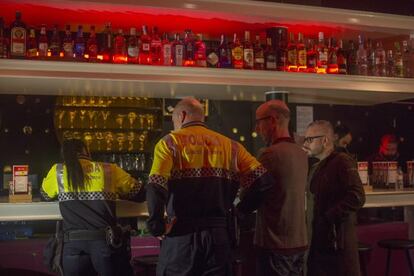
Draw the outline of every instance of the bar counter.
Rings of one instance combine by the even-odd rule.
[[[8,197],[0,197],[0,221],[25,221],[48,220],[57,220],[62,219],[59,209],[57,201],[53,202],[41,202],[39,198],[34,198],[33,202],[29,203],[8,203]],[[116,209],[117,217],[139,217],[147,215],[146,203],[139,203],[122,200],[116,202]]]
[[[49,220],[54,220],[61,219],[61,217],[58,206],[58,202],[42,202],[36,197],[32,203],[7,203],[7,197],[0,197],[0,221],[16,221]],[[394,190],[375,190],[371,192],[366,192],[366,202],[363,208],[402,206],[414,206],[414,188],[410,188],[396,191]],[[138,217],[147,216],[147,212],[146,203],[138,203],[129,201],[119,200],[117,203],[117,217]]]

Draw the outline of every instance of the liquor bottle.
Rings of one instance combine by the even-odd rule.
[[[5,31],[5,26],[4,22],[3,17],[0,17],[0,59],[3,58],[7,58],[8,56],[8,48],[6,36]]]
[[[316,73],[317,71],[317,53],[314,40],[312,39],[308,39],[307,44],[307,62],[306,64],[308,73]]]
[[[278,68],[278,66],[276,52],[273,46],[272,45],[272,39],[269,37],[267,37],[267,43],[265,53],[265,69],[268,70],[277,70]]]
[[[329,52],[327,47],[326,47],[324,38],[324,34],[323,32],[319,32],[318,37],[317,56],[317,73],[324,74],[327,72],[328,64],[328,56]]]
[[[91,24],[90,29],[90,33],[89,37],[87,41],[86,52],[85,57],[87,60],[88,58],[90,62],[96,62],[97,60],[98,50],[98,46],[96,36],[95,26]]]
[[[367,52],[365,48],[364,41],[363,37],[360,34],[358,37],[358,44],[359,44],[357,52],[357,59],[358,71],[358,75],[367,75],[368,73],[367,56]]]
[[[151,52],[151,46],[150,48],[151,42],[151,38],[148,34],[147,31],[147,27],[148,26],[144,25],[142,27],[142,33],[140,38],[141,42],[141,44],[139,52],[139,64],[149,65],[152,63]]]
[[[10,41],[10,57],[15,58],[24,58],[26,55],[26,46],[27,32],[25,24],[22,21],[22,16],[20,11],[16,11],[15,17],[15,21],[11,24],[10,29],[11,40]]]
[[[110,21],[105,24],[105,28],[103,34],[103,41],[99,58],[101,60],[104,62],[112,62],[113,46],[113,35]]]
[[[408,41],[404,39],[403,44],[402,52],[403,66],[403,73],[405,78],[410,78],[410,69],[409,65],[410,61],[410,49],[408,45]]]
[[[231,68],[232,66],[232,56],[231,49],[228,44],[226,37],[224,34],[221,34],[220,44],[218,48],[219,60],[218,67],[223,68]]]
[[[219,43],[221,42],[215,41],[211,41],[208,43],[206,43],[207,50],[206,51],[207,58],[206,59],[207,63],[207,67],[213,68],[217,68],[219,65],[219,53],[218,55],[219,47]]]
[[[395,42],[394,44],[395,48],[394,58],[394,62],[395,70],[394,68],[395,76],[396,77],[400,77],[400,78],[404,77],[404,69],[403,58],[399,42]]]
[[[150,46],[151,51],[152,65],[161,65],[162,63],[162,45],[161,38],[158,32],[158,28],[154,26],[152,30],[152,34]]]
[[[78,28],[77,35],[75,41],[74,54],[76,59],[80,61],[83,61],[85,52],[86,46],[83,34],[83,29],[82,25],[79,25]]]
[[[358,73],[357,54],[357,50],[356,50],[354,42],[351,40],[349,42],[349,47],[347,60],[348,68],[348,74],[353,75],[357,75]]]
[[[70,25],[66,25],[65,36],[63,42],[63,54],[65,59],[72,59],[74,58],[74,54],[73,50],[74,46],[74,42],[72,36],[71,30],[70,29]]]
[[[128,63],[132,63],[136,64],[139,62],[138,55],[139,57],[139,52],[138,39],[136,33],[136,29],[135,27],[131,27],[130,30],[130,35],[128,39],[127,53],[128,59]]]
[[[372,45],[372,41],[373,40],[369,39],[367,41],[367,49],[366,47],[367,53],[367,75],[372,76],[376,75],[375,74],[375,51]]]
[[[232,58],[232,63],[234,68],[237,69],[241,69],[244,67],[243,64],[243,53],[244,55],[243,47],[238,38],[236,33],[234,33],[234,35],[233,42],[231,46]]]
[[[297,46],[295,42],[294,34],[295,33],[291,32],[289,34],[289,41],[287,49],[287,70],[291,72],[296,72],[297,70],[297,56],[298,58],[297,50]]]
[[[388,50],[386,54],[386,76],[389,77],[394,77],[395,75],[395,66],[394,55],[392,50]]]
[[[38,45],[36,37],[36,33],[34,28],[30,28],[29,33],[29,35],[27,47],[27,58],[30,59],[34,59],[38,58]]]
[[[412,33],[410,34],[409,43],[409,54],[407,66],[407,70],[409,74],[408,75],[409,77],[414,78],[414,33]]]
[[[382,45],[382,41],[378,41],[376,45],[375,54],[375,76],[386,76],[386,53]]]
[[[287,48],[288,44],[287,37],[287,29],[285,28],[278,28],[277,38],[276,40],[278,44],[272,46],[275,48],[277,61],[277,70],[280,71],[286,71],[287,69],[287,58],[288,60],[287,53]]]
[[[184,46],[180,39],[179,33],[176,33],[175,36],[174,40],[172,44],[172,51],[173,65],[178,66],[183,66],[184,64]]]
[[[115,63],[127,63],[128,59],[127,60],[126,45],[126,40],[124,36],[123,31],[124,30],[120,29],[119,28],[117,36],[115,38],[114,42],[113,61]]]
[[[338,50],[336,46],[336,42],[334,38],[330,37],[328,41],[328,64],[327,73],[330,74],[337,74],[339,73],[338,58]]]
[[[50,44],[49,49],[50,53],[50,57],[57,59],[60,57],[61,51],[61,42],[58,29],[58,26],[55,24],[53,28],[52,35],[52,36],[50,40]]]
[[[163,34],[162,45],[162,65],[169,66],[171,66],[172,62],[172,46],[169,40],[167,32]]]
[[[307,51],[306,46],[304,42],[304,38],[302,33],[298,33],[297,53],[297,61],[298,71],[301,72],[306,72],[307,70]]]
[[[41,28],[40,35],[38,40],[39,58],[44,59],[47,57],[48,49],[48,38],[46,32],[46,25],[42,25]]]
[[[347,62],[346,53],[343,48],[343,41],[339,39],[338,44],[337,58],[338,68],[338,73],[341,74],[347,74]]]
[[[246,30],[244,36],[245,34],[243,45],[243,65],[244,69],[253,69],[254,67],[254,53],[253,46],[250,40],[250,32]]]
[[[190,29],[186,29],[188,30],[185,30],[184,43],[184,66],[195,66],[194,56],[196,54],[194,53],[195,49],[194,41],[192,32]]]
[[[260,36],[258,35],[256,35],[256,40],[254,44],[254,69],[257,70],[264,70],[265,68],[264,50],[260,40]]]
[[[206,57],[206,46],[203,40],[202,34],[198,34],[197,37],[197,39],[195,43],[195,50],[194,52],[195,66],[200,67],[205,67],[207,66]]]

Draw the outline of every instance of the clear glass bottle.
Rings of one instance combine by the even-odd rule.
[[[161,38],[158,32],[158,28],[154,26],[152,30],[151,43],[150,42],[151,54],[152,61],[151,64],[154,65],[161,65],[162,63],[162,43]]]
[[[172,51],[173,65],[178,66],[183,66],[184,64],[184,45],[180,38],[180,37],[179,33],[176,33],[175,36],[174,40],[172,43]]]
[[[317,73],[323,74],[327,73],[328,63],[328,59],[329,51],[325,43],[324,34],[323,32],[319,32],[318,37],[317,56]]]
[[[151,38],[148,34],[146,25],[143,25],[142,28],[142,33],[140,38],[141,44],[139,52],[139,64],[149,65],[152,63],[151,52]]]
[[[172,47],[171,42],[170,42],[168,37],[168,33],[164,33],[163,35],[162,44],[162,65],[167,66],[171,66],[172,62]]]
[[[379,41],[376,43],[375,54],[375,75],[378,76],[386,76],[386,53],[382,45],[382,43],[383,42]]]
[[[139,54],[139,48],[137,34],[136,29],[135,27],[131,27],[130,30],[130,35],[128,39],[127,53],[128,59],[128,63],[130,63],[137,64],[139,60],[138,58]]]
[[[63,42],[63,54],[65,59],[73,59],[74,57],[74,50],[73,52],[74,45],[74,41],[72,37],[71,28],[70,30],[70,25],[66,25],[65,34],[65,36]]]
[[[38,41],[39,58],[44,59],[47,57],[48,51],[48,39],[46,31],[46,25],[43,24],[41,27],[40,35]]]
[[[357,52],[357,59],[358,71],[358,75],[367,75],[368,73],[367,54],[364,43],[364,40],[361,34],[358,37],[358,44],[359,44]]]

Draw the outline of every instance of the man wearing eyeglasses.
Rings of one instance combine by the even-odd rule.
[[[308,126],[305,136],[303,147],[310,157],[319,159],[309,176],[310,190],[314,197],[311,245],[308,260],[308,276],[360,276],[358,253],[358,248],[355,228],[356,220],[356,213],[363,205],[365,201],[365,194],[353,159],[345,153],[341,153],[334,150],[334,133],[332,125],[326,121],[315,121]]]
[[[263,203],[258,209],[256,219],[255,244],[258,248],[258,254],[256,262],[257,275],[264,276],[297,276],[302,275],[304,264],[304,255],[308,246],[305,219],[305,192],[308,167],[306,153],[295,142],[289,133],[288,127],[290,119],[290,111],[286,104],[279,100],[272,100],[260,105],[256,112],[256,131],[268,146],[261,153],[259,160],[272,176],[275,181],[273,187],[268,191]]]

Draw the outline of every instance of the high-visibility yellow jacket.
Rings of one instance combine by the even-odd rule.
[[[43,181],[41,189],[42,196],[47,200],[58,199],[61,213],[64,220],[64,230],[75,230],[84,229],[91,230],[104,228],[109,225],[114,225],[116,219],[115,208],[115,200],[119,198],[126,199],[133,199],[138,193],[141,188],[142,184],[127,173],[115,164],[104,163],[91,161],[87,158],[78,159],[84,171],[85,179],[88,179],[85,190],[79,191],[75,191],[70,188],[68,184],[66,166],[63,164],[54,164]]]
[[[154,153],[154,159],[147,187],[147,199],[149,215],[148,226],[153,235],[161,235],[165,229],[163,219],[165,207],[169,218],[175,217],[178,223],[194,219],[226,217],[234,201],[240,185],[247,188],[257,181],[258,183],[267,170],[252,156],[246,150],[241,144],[207,128],[202,122],[194,122],[183,125],[180,130],[174,131],[164,137],[157,143]]]

